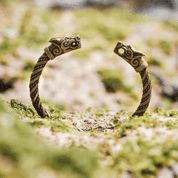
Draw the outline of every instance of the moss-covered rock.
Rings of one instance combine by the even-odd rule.
[[[23,177],[39,177],[41,168],[47,169],[48,166],[56,174],[62,172],[68,175],[72,175],[78,177],[86,177],[90,178],[97,167],[97,160],[94,154],[90,151],[86,149],[73,146],[73,147],[62,150],[53,146],[51,146],[43,141],[38,136],[34,134],[30,127],[29,123],[24,123],[21,119],[23,115],[12,110],[4,101],[0,100],[0,135],[1,133],[0,142],[0,158],[3,162],[2,161],[0,172],[0,176],[13,177],[19,177],[20,174]],[[20,111],[26,109],[22,104],[21,108],[17,108],[18,104],[13,102],[12,107]],[[9,168],[5,171],[3,170]],[[4,169],[1,168],[4,167]]]

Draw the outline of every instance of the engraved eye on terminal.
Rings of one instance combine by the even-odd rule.
[[[77,46],[77,43],[76,42],[72,42],[71,45],[73,47]]]

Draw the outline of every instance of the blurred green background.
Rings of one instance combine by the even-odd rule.
[[[49,43],[49,38],[54,37],[68,35],[80,35],[82,42],[82,49],[61,56],[52,61],[50,61],[44,70],[40,80],[39,88],[42,101],[52,112],[55,109],[67,111],[84,111],[88,108],[93,111],[104,109],[118,112],[122,109],[129,111],[134,111],[139,103],[142,92],[142,88],[140,76],[122,59],[117,56],[112,52],[118,40],[128,44],[133,45],[136,49],[142,51],[145,55],[145,59],[148,63],[153,89],[152,99],[150,105],[149,112],[158,107],[162,107],[166,109],[176,109],[178,106],[178,78],[177,74],[178,64],[178,25],[175,13],[176,7],[172,1],[168,4],[161,4],[159,5],[168,11],[155,11],[151,13],[147,8],[151,6],[150,2],[145,3],[141,0],[129,1],[101,2],[97,3],[93,1],[80,2],[69,5],[64,1],[42,1],[0,0],[0,94],[0,98],[4,100],[19,99],[26,105],[31,105],[28,86],[30,75],[37,60],[43,52],[43,50]],[[60,152],[42,143],[32,133],[28,124],[22,123],[18,120],[29,115],[26,113],[14,113],[5,104],[2,100],[0,103],[0,117],[1,115],[0,131],[3,135],[0,140],[0,177],[35,177],[42,177],[46,172],[53,177],[57,176],[62,177],[71,177],[71,172],[73,177],[92,177],[94,171],[97,166],[97,157],[94,153],[83,148],[73,147],[67,151],[61,150]],[[56,119],[49,124],[59,125],[66,131],[71,130]],[[31,125],[40,124],[42,121],[31,123]],[[61,173],[59,170],[65,170],[65,174]],[[77,159],[79,154],[82,160]],[[53,169],[60,172],[54,173]],[[163,18],[160,20],[160,12]],[[33,146],[38,144],[38,148]]]
[[[51,37],[80,34],[82,41],[82,47],[81,49],[59,57],[53,61],[50,61],[43,73],[40,82],[40,96],[45,101],[51,101],[56,103],[62,108],[71,111],[80,111],[92,106],[93,110],[105,108],[115,111],[122,109],[126,109],[130,111],[134,110],[138,104],[141,96],[141,83],[140,76],[124,61],[112,52],[118,40],[131,45],[141,51],[146,55],[145,59],[149,64],[149,71],[155,70],[157,75],[151,75],[153,87],[153,93],[150,108],[163,107],[169,109],[177,107],[177,65],[178,25],[175,19],[169,15],[161,21],[146,14],[145,5],[142,9],[142,13],[138,13],[136,7],[140,7],[141,1],[134,1],[132,5],[129,1],[109,2],[97,3],[92,1],[88,1],[82,4],[79,2],[73,2],[74,5],[68,5],[66,10],[65,1],[58,2],[48,1],[47,5],[41,5],[35,1],[9,1],[1,1],[0,7],[1,13],[0,24],[1,22],[0,35],[0,50],[1,54],[0,59],[0,89],[0,96],[2,99],[9,100],[13,98],[19,99],[25,104],[31,104],[29,96],[28,85],[30,74],[38,58],[43,53],[43,48],[49,44],[48,42]],[[165,80],[160,82],[160,77]],[[170,87],[166,87],[167,83]],[[176,11],[171,10],[172,13]]]

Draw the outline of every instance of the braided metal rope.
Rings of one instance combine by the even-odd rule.
[[[151,99],[151,92],[152,88],[151,87],[151,83],[149,75],[147,68],[148,64],[147,63],[143,58],[144,54],[139,51],[136,51],[132,46],[123,44],[123,43],[119,41],[116,46],[114,50],[115,53],[121,57],[126,61],[134,68],[136,72],[139,72],[142,79],[143,91],[141,101],[137,109],[133,114],[132,116],[141,116],[144,114],[148,107]]]
[[[32,102],[33,105],[39,115],[43,118],[47,116],[47,117],[51,117],[49,113],[45,110],[40,100],[38,87],[39,81],[39,79],[44,68],[48,61],[50,60],[45,53],[38,59],[38,60],[35,66],[31,75],[30,83],[29,88],[30,86],[30,95]]]
[[[142,77],[143,92],[142,96],[141,101],[137,109],[132,116],[142,116],[145,112],[149,105],[151,98],[151,82],[147,68],[143,69],[140,73],[141,79]]]
[[[33,70],[31,75],[29,87],[30,89],[30,95],[32,102],[33,105],[37,112],[42,118],[47,117],[51,117],[51,116],[44,108],[40,100],[38,86],[40,77],[44,68],[49,60],[53,60],[56,57],[63,54],[71,51],[77,49],[81,48],[80,36],[78,34],[77,36],[71,37],[65,36],[61,38],[51,38],[49,42],[53,43],[52,44],[44,49],[45,52],[42,55],[38,60]]]

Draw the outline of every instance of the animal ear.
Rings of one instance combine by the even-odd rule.
[[[58,37],[54,38],[52,38],[48,41],[55,45],[58,45],[60,41],[60,38]]]
[[[145,56],[145,54],[139,51],[137,51],[135,52],[137,56]]]
[[[145,54],[141,52],[134,49],[133,46],[130,46],[136,56],[145,56]]]

